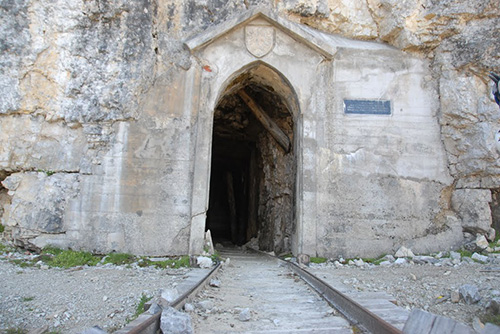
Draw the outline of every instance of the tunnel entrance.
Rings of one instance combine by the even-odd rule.
[[[207,214],[206,229],[211,231],[214,242],[228,242],[241,246],[253,238],[257,238],[260,249],[279,253],[291,251],[291,237],[295,229],[295,192],[296,162],[293,145],[294,131],[294,121],[285,99],[276,91],[269,74],[277,75],[273,70],[263,65],[259,65],[236,77],[228,86],[220,98],[214,112],[212,147],[212,158],[209,201],[209,209]]]

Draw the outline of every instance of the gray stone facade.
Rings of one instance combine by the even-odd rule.
[[[102,252],[116,251],[148,255],[198,254],[203,250],[205,230],[209,228],[214,239],[243,244],[256,237],[261,249],[321,256],[376,256],[405,246],[421,253],[460,247],[465,232],[493,236],[500,184],[500,167],[494,137],[499,127],[500,113],[489,94],[486,72],[499,66],[498,54],[483,45],[491,36],[478,22],[497,28],[500,15],[479,16],[459,33],[442,40],[416,32],[393,16],[392,22],[383,14],[384,0],[376,11],[364,4],[288,1],[275,5],[265,3],[218,3],[129,1],[65,3],[12,1],[0,8],[6,23],[2,28],[0,120],[0,213],[7,240],[28,248],[50,245]],[[463,46],[464,34],[481,37],[482,60],[460,51],[455,46]],[[427,12],[414,12],[395,4],[392,11],[413,13],[416,24],[440,24]],[[456,27],[459,14],[443,8],[433,8],[450,27]],[[339,17],[344,14],[351,18],[351,32]],[[457,12],[478,10],[463,2]],[[329,22],[339,22],[333,29],[321,25]],[[18,39],[10,36],[14,28],[19,31]],[[494,11],[484,4],[483,12]]]

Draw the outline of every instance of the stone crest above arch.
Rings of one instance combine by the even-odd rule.
[[[238,16],[211,28],[202,33],[192,37],[185,41],[187,48],[193,52],[203,48],[236,29],[245,26],[245,38],[247,41],[247,47],[252,55],[259,58],[264,56],[271,50],[274,45],[274,29],[278,29],[291,37],[297,41],[309,47],[328,59],[332,59],[336,51],[336,47],[332,45],[330,41],[325,40],[323,34],[319,32],[301,25],[296,24],[280,17],[271,11],[264,9],[251,9]]]

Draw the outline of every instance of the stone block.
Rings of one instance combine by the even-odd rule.
[[[456,189],[453,193],[451,202],[453,210],[456,212],[462,223],[462,228],[474,231],[483,231],[486,235],[491,228],[492,221],[490,207],[489,204],[492,199],[490,190],[482,189]]]
[[[463,284],[459,289],[459,294],[466,304],[474,304],[480,301],[481,299],[477,286],[469,284]]]
[[[192,334],[193,330],[191,322],[191,317],[187,314],[183,312],[178,311],[171,307],[167,307],[162,311],[160,327],[163,333],[180,334]]]

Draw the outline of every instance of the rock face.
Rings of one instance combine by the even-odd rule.
[[[499,70],[500,58],[498,1],[374,0],[363,1],[327,0],[173,1],[39,1],[13,0],[0,3],[0,89],[0,214],[8,239],[27,247],[42,247],[47,244],[105,252],[118,251],[149,255],[201,253],[208,211],[213,131],[220,124],[213,114],[224,97],[235,97],[239,89],[247,89],[273,121],[291,141],[291,153],[284,154],[267,127],[236,97],[234,106],[244,111],[225,114],[225,121],[244,126],[238,130],[257,150],[253,172],[233,171],[233,181],[245,196],[254,190],[253,200],[236,202],[234,218],[248,217],[238,228],[242,244],[258,235],[261,249],[317,255],[373,256],[394,251],[404,244],[417,253],[460,246],[463,230],[493,238],[499,215],[500,164],[494,137],[500,126],[500,111],[491,97],[487,72]],[[387,101],[390,114],[348,113],[348,101]],[[236,165],[234,156],[221,164]],[[250,114],[248,123],[236,118]],[[226,141],[239,139],[235,131]],[[222,237],[212,231],[215,242]]]

